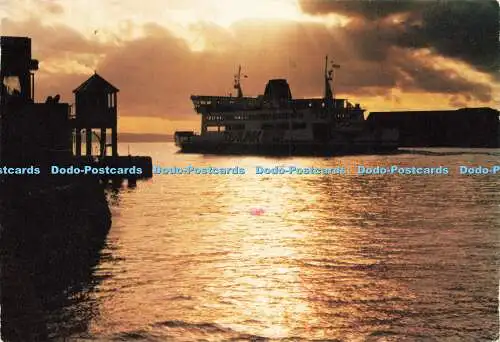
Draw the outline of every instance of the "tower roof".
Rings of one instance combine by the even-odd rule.
[[[91,77],[81,84],[80,86],[73,90],[73,93],[86,92],[100,92],[111,93],[118,92],[119,90],[95,72]]]

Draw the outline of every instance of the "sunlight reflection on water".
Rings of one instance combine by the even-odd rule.
[[[272,338],[288,337],[363,341],[369,338],[399,341],[403,339],[475,340],[492,338],[498,332],[497,299],[500,196],[498,192],[500,176],[466,177],[457,175],[453,168],[464,160],[464,155],[423,156],[417,155],[346,157],[345,161],[361,160],[370,165],[451,166],[453,174],[445,176],[257,176],[250,171],[255,164],[274,166],[288,161],[253,157],[215,157],[173,154],[174,148],[170,143],[137,146],[147,153],[154,151],[153,159],[164,166],[202,166],[247,167],[251,174],[236,176],[157,176],[151,181],[140,183],[136,190],[123,192],[112,202],[113,226],[108,239],[108,248],[95,274],[103,278],[90,299],[98,304],[90,333],[98,338],[137,336],[161,340],[168,337],[177,340],[247,338],[258,336]],[[335,163],[329,159],[293,158],[292,163],[306,166],[329,167]],[[478,156],[479,162],[492,156]]]

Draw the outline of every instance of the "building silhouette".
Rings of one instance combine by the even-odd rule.
[[[464,108],[456,110],[428,111],[405,111],[383,112],[371,112],[367,119],[369,124],[376,127],[394,128],[399,130],[401,147],[470,147],[495,148],[500,146],[500,130],[499,111],[494,109],[485,107],[486,108]]]

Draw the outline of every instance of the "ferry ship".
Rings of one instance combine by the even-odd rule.
[[[359,104],[352,105],[347,99],[336,99],[332,90],[333,72],[340,65],[330,63],[326,55],[324,74],[324,96],[320,98],[293,99],[287,79],[273,79],[268,81],[263,95],[255,97],[247,97],[243,95],[241,83],[241,65],[234,79],[235,96],[205,96],[195,95],[191,96],[195,111],[201,115],[201,134],[190,131],[176,131],[174,137],[176,146],[180,148],[179,152],[190,153],[215,154],[301,155],[333,155],[390,153],[398,150],[399,133],[397,129],[375,128],[366,123],[363,110]]]

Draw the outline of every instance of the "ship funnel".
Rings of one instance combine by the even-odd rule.
[[[264,94],[264,99],[271,101],[278,101],[278,102],[291,100],[292,98],[291,91],[286,79],[275,79],[269,81],[266,86]]]

